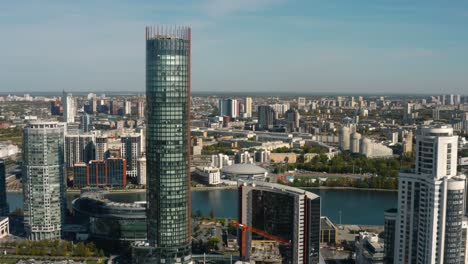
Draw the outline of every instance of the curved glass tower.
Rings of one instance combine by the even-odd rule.
[[[191,30],[187,27],[168,28],[164,27],[147,27],[146,32],[146,87],[147,109],[147,174],[148,184],[147,189],[148,211],[148,239],[150,246],[155,247],[154,255],[158,262],[171,263],[187,263],[191,261],[190,192],[190,167],[189,160],[190,120],[190,60]]]
[[[23,130],[23,161],[22,174],[24,209],[24,223],[27,236],[30,240],[52,240],[61,238],[61,230],[64,220],[66,203],[65,196],[64,161],[64,125],[56,122],[37,121],[28,124]]]

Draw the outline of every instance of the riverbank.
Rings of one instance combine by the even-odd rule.
[[[218,190],[233,189],[237,189],[237,185],[231,185],[227,186],[219,186],[207,187],[209,186],[203,187],[191,187],[191,191],[203,191]],[[146,192],[146,189],[107,189],[109,190],[103,189],[104,190],[110,193],[137,193]],[[66,193],[73,193],[78,194],[82,191],[79,189],[67,189]],[[21,193],[23,189],[7,189],[7,192],[12,193]]]
[[[391,192],[396,192],[399,190],[393,189],[388,189],[368,188],[346,187],[330,187],[326,186],[314,187],[309,187],[293,186],[300,189],[321,190],[351,190],[368,191]],[[222,190],[230,190],[237,189],[237,186],[233,185],[228,186],[200,187],[191,187],[191,191],[201,191]],[[111,189],[109,190],[105,190],[111,193],[137,193],[146,192],[146,189]],[[67,193],[72,193],[79,194],[81,191],[78,189],[67,189]],[[7,192],[12,193],[20,193],[23,191],[20,189],[8,190],[7,188]]]
[[[366,188],[348,187],[333,187],[325,186],[321,186],[319,187],[295,187],[298,188],[302,189],[321,190],[349,190],[368,191],[389,192],[396,192],[399,190],[395,189],[386,189],[370,188]]]

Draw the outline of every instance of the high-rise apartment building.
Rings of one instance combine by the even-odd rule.
[[[131,115],[132,103],[131,101],[127,100],[126,99],[125,104],[124,111],[125,115]]]
[[[306,105],[306,98],[304,97],[298,97],[297,103],[298,105],[298,109],[304,109]]]
[[[69,134],[65,135],[65,146],[64,150],[65,163],[67,168],[72,168],[75,163],[85,162],[86,163],[91,160],[95,160],[95,138],[94,134],[85,133],[87,134]]]
[[[262,106],[258,106],[258,125],[260,130],[265,130],[272,129],[275,123],[276,119],[276,113],[274,109],[271,106],[267,105],[260,105]]]
[[[75,118],[77,111],[77,109],[76,98],[73,97],[71,93],[66,93],[64,90],[62,98],[63,112],[64,119],[66,123],[71,123],[75,122]]]
[[[93,116],[88,114],[89,113],[84,113],[81,118],[81,121],[80,126],[84,133],[85,132],[90,132],[92,129],[93,131]]]
[[[126,135],[121,135],[121,156],[127,160],[127,176],[132,178],[136,178],[138,169],[137,165],[138,159],[141,155],[141,139],[140,134],[130,134]]]
[[[90,102],[91,106],[92,107],[90,107],[93,114],[96,114],[98,109],[98,101],[96,97],[93,97]]]
[[[320,196],[300,189],[272,183],[260,182],[241,181],[238,188],[239,202],[239,220],[240,224],[251,227],[281,239],[283,241],[289,241],[289,244],[284,244],[280,246],[281,257],[278,263],[301,263],[315,264],[319,263],[320,229],[320,219],[321,209]],[[241,255],[244,261],[271,261],[267,252],[262,256],[256,256],[252,248],[255,240],[269,239],[268,238],[257,236],[250,232],[246,232],[244,240],[241,236],[239,238]],[[288,260],[283,262],[282,259]]]
[[[109,157],[108,142],[108,137],[106,136],[98,136],[96,137],[95,158],[97,160],[103,160]]]
[[[6,165],[4,160],[0,160],[0,217],[4,216],[8,216],[9,212],[9,207],[7,202],[6,191]]]
[[[285,114],[286,120],[290,122],[291,126],[290,132],[291,131],[298,131],[300,124],[300,115],[298,110],[296,109],[289,109]]]
[[[232,118],[236,118],[239,117],[240,113],[240,101],[236,99],[220,99],[218,105],[220,116],[228,116]]]
[[[416,156],[415,173],[401,173],[399,179],[398,202],[398,213],[395,226],[394,263],[433,263],[437,264],[448,263],[465,263],[462,257],[466,245],[461,245],[462,237],[462,224],[464,211],[465,181],[465,176],[457,176],[457,148],[458,136],[453,135],[453,129],[445,126],[439,127],[423,127],[417,132],[415,150]]]
[[[146,172],[147,168],[146,156],[143,156],[138,159],[137,168],[138,166],[137,177],[137,183],[141,185],[146,185],[147,183],[147,176]]]
[[[190,61],[191,57],[191,29],[187,27],[168,28],[148,27],[146,31],[146,83],[147,115],[147,130],[146,134],[147,144],[146,156],[147,160],[147,190],[148,208],[147,212],[148,230],[148,241],[150,246],[154,247],[154,254],[147,258],[147,263],[191,263],[191,231],[190,178],[190,95],[191,73]]]
[[[245,117],[247,118],[251,118],[252,116],[252,97],[246,97],[245,100]]]
[[[109,106],[109,114],[112,115],[118,115],[118,109],[119,109],[118,105],[118,101],[115,99],[114,99],[110,101]]]
[[[144,118],[145,114],[144,101],[141,99],[140,98],[137,102],[137,116],[140,118]]]
[[[27,125],[23,131],[23,169],[22,176],[24,208],[24,220],[25,230],[28,238],[32,240],[60,239],[66,203],[65,202],[64,160],[63,156],[64,142],[64,127],[60,124],[56,122],[35,122]]]

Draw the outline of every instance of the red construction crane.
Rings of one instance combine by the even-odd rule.
[[[247,231],[249,231],[257,234],[264,237],[292,247],[292,243],[281,238],[277,236],[272,235],[265,232],[256,228],[242,224],[236,221],[233,221],[232,224],[240,228],[242,233],[241,233],[242,259],[245,260],[246,252],[247,248],[246,241],[246,235]]]

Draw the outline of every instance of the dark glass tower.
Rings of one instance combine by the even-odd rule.
[[[7,202],[6,193],[6,181],[5,183],[6,177],[6,165],[4,160],[0,160],[0,217],[4,216],[8,216],[9,212],[9,207]]]
[[[155,247],[154,253],[159,262],[172,263],[189,263],[191,258],[190,195],[190,166],[189,162],[190,122],[190,65],[191,29],[187,27],[147,27],[146,32],[146,87],[147,109],[147,149],[146,153],[148,185],[147,191],[148,209],[147,213],[148,231],[148,239],[150,246]]]

